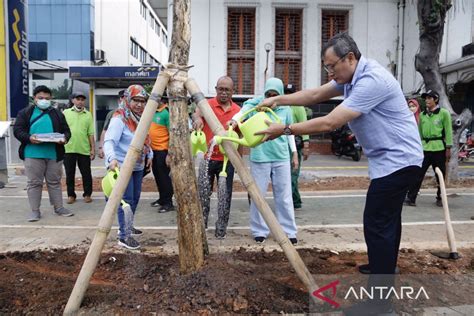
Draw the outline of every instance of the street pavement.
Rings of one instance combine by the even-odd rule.
[[[93,194],[94,201],[90,204],[85,204],[80,197],[75,204],[66,206],[74,212],[75,216],[67,218],[56,216],[49,204],[47,192],[43,192],[42,209],[42,219],[35,223],[30,223],[25,220],[30,213],[26,193],[26,178],[22,173],[22,165],[10,165],[9,170],[9,182],[5,188],[0,191],[0,252],[55,247],[68,247],[77,245],[87,247],[93,237],[105,204],[104,196],[100,191]],[[298,230],[299,247],[315,247],[334,250],[365,250],[362,226],[362,216],[365,200],[365,191],[348,191],[303,192],[303,208],[295,213]],[[434,205],[435,193],[434,189],[422,190],[416,207],[404,207],[403,216],[403,232],[402,247],[421,249],[447,248],[447,244],[443,214],[443,209]],[[177,252],[177,243],[176,212],[160,213],[149,204],[159,196],[155,192],[144,192],[142,196],[135,219],[135,226],[145,231],[144,235],[140,237],[144,250],[152,252]],[[214,193],[209,223],[208,237],[211,252],[237,248],[241,246],[256,247],[249,233],[249,208],[246,193],[238,192],[233,195],[232,206],[227,239],[218,241],[213,235],[213,228],[216,218],[216,199]],[[458,247],[474,247],[474,222],[470,219],[474,214],[474,187],[461,189],[448,189],[449,196],[448,200]],[[355,162],[350,159],[319,155],[312,155],[309,160],[303,163],[301,181],[305,181],[340,176],[367,176],[367,161],[364,156],[360,162]],[[93,162],[92,168],[94,176],[102,177],[104,173],[103,161],[98,159]],[[474,177],[474,164],[462,164],[459,171],[463,176]],[[112,250],[116,249],[116,226],[114,226],[108,240],[107,249]],[[270,249],[280,247],[271,239],[263,246]],[[271,193],[266,196],[269,206],[274,207]],[[81,176],[78,170],[75,175]]]

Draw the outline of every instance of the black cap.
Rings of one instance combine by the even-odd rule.
[[[427,92],[422,93],[421,97],[424,99],[429,96],[439,100],[439,95],[436,91],[429,89],[431,90],[425,91]]]
[[[125,89],[123,89],[118,92],[118,97],[120,98],[124,97]]]
[[[284,89],[284,93],[286,94],[290,94],[296,92],[296,89],[294,85],[292,84],[289,84],[285,85]]]
[[[86,94],[80,91],[75,91],[77,92],[73,92],[71,95],[71,99],[73,99],[79,97],[87,98]]]

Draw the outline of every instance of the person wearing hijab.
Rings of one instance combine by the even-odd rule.
[[[408,102],[408,106],[410,111],[415,115],[415,118],[418,125],[421,110],[420,112],[420,106],[417,100],[415,99],[410,99]]]
[[[143,87],[139,85],[130,85],[124,93],[124,99],[123,106],[115,111],[105,135],[104,142],[104,146],[105,164],[109,170],[121,167],[124,161],[135,133],[146,103],[148,95]],[[134,250],[140,248],[140,244],[132,236],[142,235],[142,231],[136,229],[133,225],[133,218],[140,198],[141,192],[143,174],[145,167],[145,158],[147,158],[147,168],[151,168],[153,154],[149,146],[149,141],[147,137],[142,154],[138,158],[135,164],[130,180],[124,193],[123,200],[130,205],[133,215],[130,225],[132,229],[126,229],[123,207],[119,206],[117,214],[119,226],[118,239],[118,244],[123,247]]]
[[[297,245],[297,229],[295,221],[291,182],[291,168],[298,169],[298,158],[294,135],[283,135],[273,140],[263,143],[250,150],[250,171],[261,193],[265,196],[269,183],[271,183],[274,200],[276,217],[293,245]],[[284,89],[283,82],[277,78],[269,78],[265,84],[264,95],[245,101],[241,111],[234,116],[232,121],[237,122],[246,111],[259,105],[264,98],[280,95],[284,95]],[[269,229],[262,216],[258,211],[254,201],[251,201],[250,212],[250,224],[251,232],[256,243],[260,244],[264,242],[270,233]],[[293,118],[291,109],[287,106],[279,106],[274,109],[275,113],[280,119],[283,124],[288,125],[293,123]]]

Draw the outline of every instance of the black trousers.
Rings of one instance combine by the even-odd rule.
[[[64,164],[66,176],[67,192],[68,196],[76,198],[75,189],[75,180],[76,162],[82,177],[84,191],[83,196],[91,196],[93,187],[91,169],[91,161],[89,155],[85,155],[74,153],[66,153],[64,157]]]
[[[444,177],[446,173],[446,150],[431,152],[424,151],[424,158],[420,172],[417,178],[410,187],[407,196],[410,201],[415,202],[419,191],[426,173],[429,167],[432,166],[433,172],[437,166],[441,171]],[[439,179],[435,172],[435,176],[438,184],[437,189],[437,195],[436,199],[441,201],[441,193],[439,183]]]
[[[166,158],[168,154],[168,150],[162,150],[158,151],[153,151],[153,157],[152,170],[158,190],[159,194],[158,204],[162,205],[172,205],[173,190],[172,181],[170,175],[170,168],[166,164]]]
[[[368,254],[370,270],[372,274],[393,274],[396,266],[397,261],[401,235],[401,213],[404,200],[409,186],[416,178],[419,173],[420,168],[417,166],[408,166],[384,177],[372,180],[367,193],[366,202],[364,213],[364,235],[368,250]]]

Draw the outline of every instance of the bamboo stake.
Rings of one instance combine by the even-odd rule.
[[[228,141],[223,141],[223,146],[229,159],[232,163],[242,182],[247,189],[252,199],[255,203],[275,239],[281,247],[298,276],[308,290],[310,294],[314,292],[318,288],[311,274],[305,265],[295,248],[291,243],[281,227],[271,209],[260,192],[240,155],[239,155],[232,142]],[[226,135],[226,132],[215,115],[194,79],[190,78],[185,84],[186,89],[190,92],[206,121],[209,125],[214,135]],[[319,300],[314,302],[320,303]]]
[[[457,250],[455,239],[454,231],[452,226],[448,204],[447,199],[446,189],[443,175],[440,169],[436,166],[435,171],[436,175],[437,174],[439,181],[441,191],[442,201],[444,212],[445,222],[448,241],[449,246],[450,250],[449,258],[453,259],[457,259],[459,256]]]
[[[161,71],[155,83],[150,97],[147,103],[128,151],[123,164],[116,184],[107,202],[99,222],[97,230],[81,269],[64,311],[64,315],[73,315],[77,313],[79,309],[91,278],[96,268],[100,255],[105,243],[113,222],[115,214],[127,186],[137,160],[142,152],[143,145],[153,118],[153,116],[159,103],[164,90],[169,80],[169,75]]]

